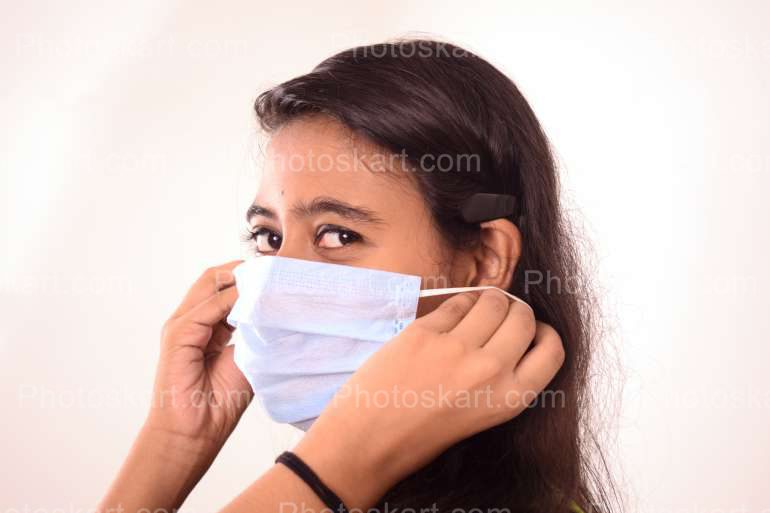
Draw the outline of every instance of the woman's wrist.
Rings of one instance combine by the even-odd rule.
[[[198,440],[149,425],[145,424],[140,430],[118,475],[100,505],[97,511],[121,510],[126,511],[147,510],[151,511],[160,510],[170,511],[180,507],[188,495],[209,468],[218,451],[213,448],[210,441]]]
[[[365,510],[371,507],[394,485],[398,482],[398,477],[391,471],[386,453],[370,440],[361,440],[359,444],[354,437],[335,432],[333,437],[319,431],[310,432],[292,449],[317,475],[345,504],[349,510]]]
[[[177,466],[184,472],[194,475],[199,474],[199,479],[205,473],[225,443],[203,437],[195,437],[177,432],[146,422],[142,427],[137,437],[137,444],[146,453],[156,457],[168,464]]]

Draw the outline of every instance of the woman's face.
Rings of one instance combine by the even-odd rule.
[[[249,222],[253,236],[253,249],[259,255],[275,255],[418,275],[423,278],[423,288],[449,287],[457,283],[452,278],[453,251],[447,246],[432,223],[431,214],[413,182],[406,175],[400,156],[387,154],[360,137],[355,137],[341,124],[327,117],[315,116],[290,122],[273,135],[267,148],[264,170],[253,205],[249,210]],[[436,305],[421,301],[419,316]]]

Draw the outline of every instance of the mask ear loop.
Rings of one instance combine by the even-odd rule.
[[[459,293],[477,290],[496,289],[500,291],[510,298],[526,306],[531,310],[534,316],[534,311],[530,305],[520,298],[498,287],[489,285],[487,286],[459,287],[449,288],[427,289],[420,290],[419,297],[427,297]]]

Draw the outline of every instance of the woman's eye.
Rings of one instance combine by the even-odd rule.
[[[361,240],[363,238],[357,233],[352,231],[339,228],[327,228],[322,230],[317,237],[317,244],[323,248],[330,249],[342,247]]]
[[[260,228],[252,233],[252,238],[255,242],[257,252],[262,253],[266,253],[277,250],[279,249],[282,241],[282,237],[274,232],[265,228]]]

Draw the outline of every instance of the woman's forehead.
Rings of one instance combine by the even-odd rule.
[[[413,182],[405,179],[404,169],[408,166],[404,154],[397,154],[383,149],[360,136],[352,135],[351,131],[339,123],[326,117],[293,120],[273,135],[268,144],[263,170],[260,176],[258,194],[277,200],[281,198],[306,199],[314,195],[334,196],[362,201],[366,200],[376,203],[391,203],[396,196],[405,201],[405,196],[417,192]]]
[[[271,136],[267,146],[268,154],[295,153],[303,154],[311,150],[326,152],[348,151],[355,139],[360,139],[348,128],[333,118],[326,116],[316,115],[314,116],[305,116],[289,121],[274,132]],[[354,141],[361,145],[365,141]]]

